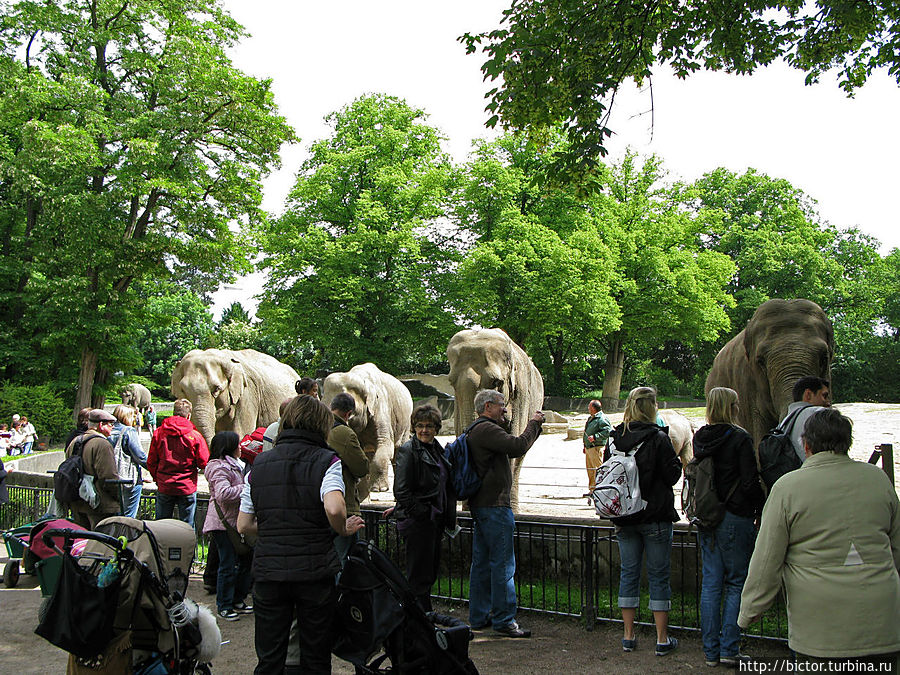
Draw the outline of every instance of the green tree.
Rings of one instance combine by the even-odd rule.
[[[575,185],[563,186],[550,183],[545,172],[559,148],[543,151],[522,136],[509,135],[490,143],[477,142],[472,161],[467,165],[456,213],[457,223],[474,237],[471,245],[463,250],[451,296],[458,311],[470,323],[503,328],[516,342],[525,347],[538,363],[548,362],[553,372],[547,391],[567,394],[571,386],[563,380],[566,366],[586,355],[586,349],[601,335],[618,326],[618,308],[610,299],[611,254],[595,228],[591,228],[591,204],[579,195]]]
[[[617,405],[626,353],[630,352],[639,358],[648,358],[652,351],[669,340],[678,340],[693,346],[712,341],[730,326],[726,310],[735,302],[727,292],[727,284],[734,272],[734,264],[722,253],[703,249],[698,245],[699,223],[680,203],[677,194],[662,184],[663,170],[657,157],[649,157],[640,166],[634,154],[628,153],[621,163],[605,171],[598,225],[602,237],[612,252],[614,274],[611,283],[613,297],[619,308],[622,325],[602,338],[602,348],[606,355],[603,389],[603,400]]]
[[[284,215],[263,234],[269,278],[258,314],[268,330],[284,339],[314,340],[320,350],[314,368],[343,369],[370,360],[389,372],[442,360],[448,339],[454,331],[453,319],[443,306],[438,290],[447,271],[445,255],[437,244],[436,225],[444,215],[453,173],[448,158],[441,150],[439,133],[425,123],[425,113],[394,97],[379,94],[361,97],[325,119],[333,129],[329,137],[314,143],[299,172]]]
[[[251,321],[249,313],[240,302],[236,301],[223,310],[219,323],[220,327],[230,323],[237,323],[250,324]]]
[[[192,349],[204,348],[209,339],[214,327],[212,316],[206,305],[195,293],[178,286],[139,285],[136,289],[140,298],[139,331],[136,345],[140,356],[140,366],[135,370],[136,374],[146,376],[165,388],[169,387],[173,367],[176,362]]]
[[[62,365],[78,362],[76,408],[100,402],[92,394],[110,370],[128,365],[134,336],[128,328],[137,299],[133,282],[191,275],[207,286],[212,276],[221,279],[250,265],[230,224],[261,221],[261,176],[277,163],[280,144],[295,137],[276,109],[268,81],[247,76],[232,66],[226,52],[245,33],[213,0],[134,0],[122,2],[76,0],[54,3],[0,1],[0,253],[3,257],[2,300],[29,308],[32,332],[16,337],[18,351],[49,355]]]
[[[499,120],[504,126],[521,129],[563,124],[572,143],[567,159],[589,165],[605,153],[604,142],[611,132],[607,125],[617,90],[630,79],[640,84],[652,78],[656,66],[666,64],[682,79],[702,69],[747,74],[779,60],[806,73],[807,84],[816,82],[821,74],[837,68],[841,88],[851,95],[875,69],[884,68],[900,83],[900,7],[892,3],[851,3],[828,0],[813,2],[766,0],[752,3],[715,0],[700,2],[650,2],[646,0],[516,0],[504,14],[500,29],[460,38],[470,54],[480,49],[487,59],[481,67],[486,79],[498,82],[488,93],[491,126]]]

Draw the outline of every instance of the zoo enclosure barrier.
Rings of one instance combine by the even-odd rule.
[[[554,615],[580,618],[586,629],[591,630],[600,621],[621,621],[617,603],[619,559],[614,526],[600,522],[571,522],[543,517],[518,516],[514,541],[516,559],[515,582],[519,608]],[[695,532],[676,526],[672,551],[672,605],[669,617],[672,628],[698,631],[700,624],[699,610],[702,566]],[[472,543],[472,519],[461,514],[457,521],[461,528],[455,538],[444,538],[440,575],[432,591],[432,596],[452,602],[467,602]],[[38,520],[47,511],[52,490],[45,488],[10,486],[10,502],[0,506],[0,528],[7,529]],[[405,564],[404,546],[393,521],[382,518],[382,510],[364,509],[365,537],[372,541],[403,569]],[[786,640],[787,622],[783,603],[780,596],[774,606],[746,632],[747,636],[780,640]],[[198,497],[195,522],[198,540],[194,572],[200,571],[205,565],[208,547],[207,538],[200,532],[208,506],[208,498]],[[156,494],[144,494],[139,509],[139,518],[154,519]],[[638,623],[652,626],[652,616],[647,608],[646,576],[642,584],[641,607],[638,612]]]

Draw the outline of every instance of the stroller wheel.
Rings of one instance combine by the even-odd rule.
[[[7,588],[13,588],[17,585],[20,575],[20,560],[14,559],[16,560],[9,560],[4,567],[3,579]]]
[[[43,622],[48,613],[51,599],[50,597],[43,597],[39,606],[38,613],[38,618],[39,624]]]

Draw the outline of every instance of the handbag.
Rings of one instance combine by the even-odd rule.
[[[215,507],[220,520],[224,527],[227,535],[238,557],[243,557],[249,555],[253,550],[255,543],[255,538],[251,537],[246,537],[237,531],[226,519],[219,503],[213,499],[213,503]]]

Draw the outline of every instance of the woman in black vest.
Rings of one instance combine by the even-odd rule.
[[[444,530],[455,527],[456,503],[448,477],[450,468],[444,457],[442,446],[435,437],[441,427],[441,413],[435,406],[421,405],[413,411],[410,422],[415,435],[397,450],[395,462],[394,494],[397,504],[392,514],[398,519],[398,529],[406,544],[407,557],[406,575],[419,604],[425,612],[432,611],[430,592],[439,572],[441,543]]]
[[[349,536],[365,526],[360,516],[347,517],[340,460],[327,445],[326,440],[334,418],[328,407],[312,396],[305,395],[294,398],[284,410],[282,429],[273,448],[257,456],[250,474],[250,505],[242,501],[237,530],[258,536],[253,563],[255,628],[255,645],[258,658],[256,675],[280,673],[331,673],[332,620],[337,600],[334,578],[340,567],[333,542],[335,534]],[[299,667],[285,668],[290,624],[297,615],[301,654]]]

